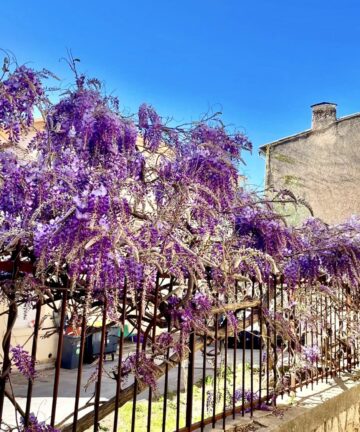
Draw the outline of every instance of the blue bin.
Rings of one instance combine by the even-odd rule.
[[[63,347],[61,361],[61,368],[70,369],[74,369],[78,367],[79,363],[79,358],[81,341],[80,336],[64,335],[63,338]]]

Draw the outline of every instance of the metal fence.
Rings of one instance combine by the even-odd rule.
[[[58,335],[57,354],[49,382],[51,406],[44,421],[56,428],[66,431],[81,431],[91,428],[96,431],[102,426],[114,431],[184,431],[201,430],[220,421],[225,425],[226,418],[253,414],[254,410],[276,407],[277,400],[304,386],[312,386],[319,381],[326,381],[343,371],[350,371],[358,365],[358,307],[348,288],[342,285],[332,292],[324,281],[321,289],[301,281],[294,290],[287,287],[280,276],[271,276],[265,283],[239,282],[234,289],[235,296],[225,306],[215,308],[203,324],[204,330],[192,332],[186,342],[187,349],[180,352],[170,349],[165,350],[162,360],[156,361],[157,390],[153,389],[136,375],[130,373],[125,381],[123,364],[130,355],[135,354],[136,363],[142,361],[142,354],[149,353],[148,341],[154,342],[161,331],[169,330],[181,344],[183,335],[181,331],[164,311],[160,300],[176,286],[176,279],[158,275],[154,297],[142,307],[137,307],[141,299],[129,296],[125,287],[119,306],[121,318],[117,325],[115,358],[107,359],[109,348],[109,334],[115,323],[107,315],[106,301],[89,304],[86,289],[77,288],[73,290],[59,286],[47,286],[42,295],[38,297],[31,346],[31,357],[36,360],[43,307],[52,307],[56,313],[55,328]],[[2,341],[3,353],[0,381],[0,424],[5,431],[29,426],[42,396],[37,390],[38,384],[36,379],[17,386],[12,383],[11,358],[10,350],[12,333],[19,305],[10,286],[4,311],[7,316],[7,324]],[[81,331],[77,336],[77,367],[70,371],[61,368],[66,334],[68,312],[75,310]],[[14,279],[34,270],[29,263],[0,262],[0,269],[3,280],[12,274]],[[85,363],[90,335],[97,335],[97,352],[93,353],[94,363]],[[226,313],[233,309],[239,322],[236,330],[231,326]],[[9,403],[16,414],[17,424],[9,424]],[[64,399],[62,381],[65,374],[70,383]],[[90,325],[96,316],[101,325],[96,327]],[[65,405],[69,408],[63,419],[60,415]],[[127,324],[130,328],[130,337],[124,333]]]

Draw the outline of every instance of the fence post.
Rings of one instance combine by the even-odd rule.
[[[187,394],[186,417],[186,426],[189,432],[191,430],[192,418],[192,407],[193,395],[194,373],[195,347],[195,334],[193,331],[190,335],[189,344],[189,353],[188,366],[187,389]]]
[[[36,314],[34,326],[34,330],[31,355],[34,363],[36,362],[37,346],[38,339],[40,327],[40,320],[41,314],[42,300],[39,298],[36,304]],[[29,378],[28,384],[28,388],[26,402],[26,407],[24,423],[25,427],[29,427],[29,417],[31,408],[31,404],[33,385],[33,380]]]
[[[15,295],[13,292],[10,297],[10,301],[8,317],[7,328],[6,332],[4,336],[2,345],[3,349],[3,364],[2,373],[0,377],[0,428],[2,423],[4,402],[5,396],[5,391],[6,383],[8,379],[10,371],[11,363],[9,351],[10,351],[10,345],[11,341],[12,329],[15,323],[17,316],[17,306],[15,300]]]
[[[6,331],[4,335],[2,344],[3,350],[3,365],[2,372],[0,376],[0,429],[2,424],[4,403],[6,388],[6,383],[8,379],[10,371],[11,366],[10,353],[9,354],[10,349],[12,332],[15,322],[17,318],[17,308],[15,292],[15,287],[14,284],[11,288],[12,290],[9,296],[9,307],[7,327]],[[14,251],[12,255],[13,262],[12,271],[12,280],[16,279],[18,272],[20,257],[20,242]]]
[[[67,285],[63,292],[61,308],[59,335],[57,354],[55,365],[55,375],[53,393],[51,414],[51,418],[50,425],[54,428],[56,413],[58,392],[60,379],[60,375],[61,361],[63,346],[64,335],[65,319],[67,303],[68,288]]]

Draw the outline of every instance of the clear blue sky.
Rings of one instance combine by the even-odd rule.
[[[162,116],[173,116],[179,121],[195,119],[210,109],[223,111],[225,121],[241,128],[249,135],[255,146],[253,157],[246,157],[248,165],[243,169],[253,184],[261,186],[264,174],[264,163],[257,155],[257,147],[262,144],[309,128],[311,119],[310,105],[324,100],[338,103],[338,112],[340,116],[360,111],[360,0],[158,0],[48,1],[1,0],[0,47],[11,50],[16,54],[19,63],[30,62],[36,67],[48,67],[66,81],[70,78],[69,72],[59,58],[66,55],[66,49],[71,49],[74,55],[80,58],[82,70],[105,81],[107,90],[118,94],[123,107],[134,112],[143,101],[153,104]]]

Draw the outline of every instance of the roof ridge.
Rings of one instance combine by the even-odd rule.
[[[333,125],[338,123],[355,117],[359,117],[360,116],[360,112],[359,112],[352,114],[338,118],[335,122],[331,123],[330,125],[323,129],[319,129],[315,130],[310,128],[310,129],[287,136],[274,141],[269,142],[259,146],[259,153],[263,153],[268,146],[270,146],[282,144],[287,141],[293,138],[304,136],[313,132],[319,132],[319,131],[327,129]]]

